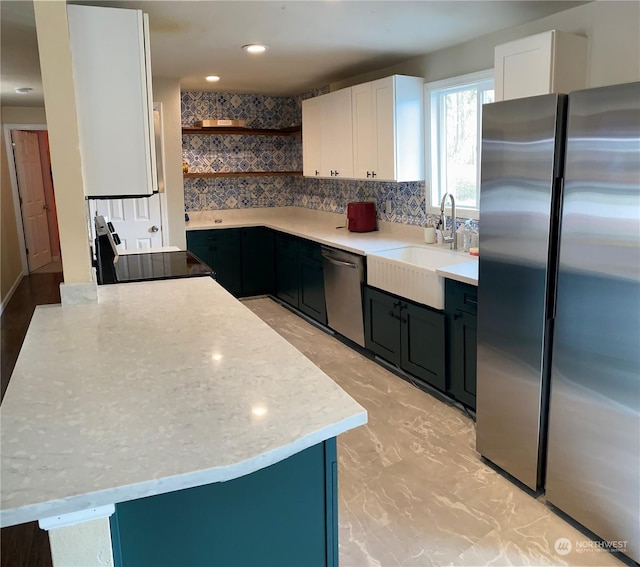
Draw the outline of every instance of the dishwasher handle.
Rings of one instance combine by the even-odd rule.
[[[358,264],[355,263],[338,260],[330,256],[323,251],[322,252],[321,254],[324,259],[335,265],[342,266],[354,269],[358,269]]]

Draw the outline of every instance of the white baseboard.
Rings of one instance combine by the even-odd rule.
[[[24,272],[21,272],[5,297],[0,304],[0,315],[4,310],[4,309],[9,302],[13,294],[22,280],[25,274]]]

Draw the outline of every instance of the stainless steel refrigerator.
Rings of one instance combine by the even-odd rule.
[[[640,82],[556,95],[548,95],[484,105],[480,209],[481,237],[479,268],[477,422],[477,449],[481,454],[533,490],[545,489],[548,501],[605,540],[627,541],[624,551],[635,560],[640,560]]]

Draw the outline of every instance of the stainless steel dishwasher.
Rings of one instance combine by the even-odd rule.
[[[362,295],[362,284],[364,280],[364,257],[359,255],[323,247],[322,251],[327,319],[329,327],[363,347],[364,347],[364,329]]]

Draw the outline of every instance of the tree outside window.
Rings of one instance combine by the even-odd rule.
[[[468,209],[477,209],[479,201],[481,122],[482,104],[494,101],[493,79],[476,80],[471,82],[460,76],[460,82],[454,85],[455,79],[446,82],[449,84],[437,88],[437,84],[428,85],[428,100],[431,110],[428,116],[431,121],[430,130],[431,162],[431,205],[438,208],[442,197],[447,191],[455,197],[457,207]]]

